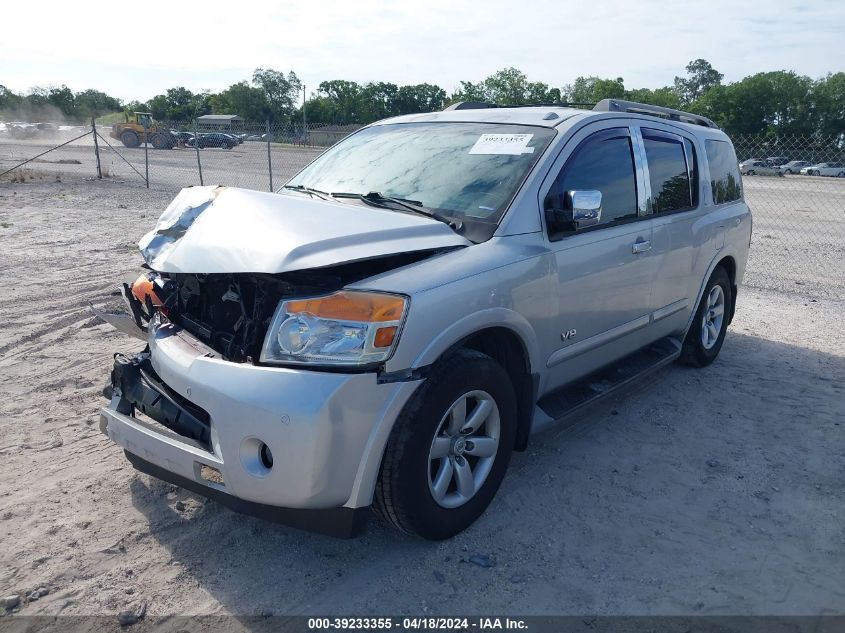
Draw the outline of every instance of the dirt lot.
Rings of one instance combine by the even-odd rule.
[[[171,197],[114,182],[35,182],[0,185],[0,585],[0,595],[22,595],[20,614],[112,614],[147,603],[149,614],[503,613],[526,614],[845,614],[845,533],[842,528],[845,499],[845,302],[743,288],[736,317],[718,362],[703,371],[671,366],[627,396],[601,405],[572,428],[537,436],[528,452],[517,455],[494,505],[473,528],[449,542],[430,543],[400,536],[374,520],[363,538],[343,542],[244,517],[132,470],[121,452],[97,430],[97,409],[113,352],[138,346],[90,316],[85,302],[108,303],[117,281],[134,276],[141,261],[134,245]],[[35,599],[27,597],[42,586],[49,592]]]

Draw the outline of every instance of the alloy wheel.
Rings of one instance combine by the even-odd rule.
[[[702,344],[705,349],[711,349],[716,343],[720,334],[724,318],[725,300],[725,295],[724,291],[720,285],[715,285],[710,291],[707,297],[707,304],[702,318],[701,331],[701,338]]]
[[[456,508],[466,503],[480,490],[491,471],[498,451],[501,429],[499,409],[493,397],[485,391],[474,390],[459,397],[450,407],[441,420],[431,444],[428,465],[429,488],[435,503],[446,508]]]

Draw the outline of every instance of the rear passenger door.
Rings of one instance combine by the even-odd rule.
[[[545,221],[549,249],[553,255],[557,307],[550,316],[554,321],[547,330],[549,339],[541,342],[547,351],[548,381],[542,388],[547,391],[576,379],[649,343],[650,292],[655,269],[651,249],[651,225],[646,216],[640,158],[629,126],[619,119],[589,125],[577,132],[566,145],[540,190],[543,212],[564,207],[570,191],[599,190],[603,196],[600,224],[583,229],[553,233]]]
[[[708,214],[699,177],[699,157],[703,150],[694,137],[680,128],[660,124],[642,123],[635,131],[646,159],[645,169],[648,205],[653,217],[653,245],[656,268],[652,298],[652,325],[655,336],[660,337],[682,333],[696,302],[702,279],[721,244],[718,220]]]

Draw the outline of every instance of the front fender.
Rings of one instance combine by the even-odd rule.
[[[536,367],[541,366],[537,338],[534,330],[526,318],[514,310],[503,307],[492,307],[475,312],[460,319],[452,324],[429,342],[421,351],[412,364],[412,368],[423,367],[434,363],[448,350],[461,341],[478,332],[485,329],[499,327],[505,328],[513,332],[521,341],[526,351],[531,372],[536,371]]]

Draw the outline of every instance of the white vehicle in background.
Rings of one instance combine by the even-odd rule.
[[[794,160],[796,161],[790,161],[784,164],[779,167],[780,171],[784,174],[796,174],[800,172],[803,168],[810,166],[810,162],[806,161]]]
[[[759,160],[748,160],[739,164],[741,174],[749,176],[757,175],[776,176],[781,176],[784,174],[779,170],[780,169],[765,161]]]
[[[775,167],[780,167],[789,162],[789,158],[784,156],[771,156],[766,158],[766,162],[771,165]]]
[[[839,162],[828,162],[824,163],[820,163],[806,167],[800,170],[801,174],[820,176],[833,176],[845,178],[845,163]]]

